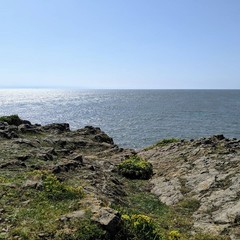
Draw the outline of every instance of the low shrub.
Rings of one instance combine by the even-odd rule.
[[[18,115],[11,115],[9,116],[4,116],[0,117],[0,122],[6,122],[10,125],[14,125],[19,126],[21,123],[22,125],[22,120],[20,119]]]
[[[183,240],[183,238],[181,234],[182,233],[178,233],[180,232],[176,230],[171,230],[173,231],[170,231],[168,236],[168,240]]]
[[[55,175],[47,171],[41,171],[37,170],[33,172],[33,175],[35,175],[35,177],[41,178],[43,185],[43,191],[46,196],[50,199],[57,200],[66,199],[66,198],[70,199],[75,198],[81,198],[85,195],[84,194],[82,187],[80,186],[75,187],[66,185],[66,184],[60,182]]]
[[[155,225],[151,218],[149,216],[141,214],[136,214],[130,215],[124,214],[126,215],[122,215],[123,225],[124,223],[124,229],[125,231],[123,235],[126,239],[130,239],[147,240],[160,240],[163,238],[157,233]]]
[[[151,163],[150,163],[144,159],[136,155],[135,155],[131,157],[130,158],[123,161],[118,165],[118,172],[122,175],[128,178],[133,179],[148,179],[152,176],[153,172],[153,168]]]

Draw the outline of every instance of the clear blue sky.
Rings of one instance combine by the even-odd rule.
[[[91,88],[153,88],[166,89],[225,88],[240,89],[240,0],[83,0],[0,0],[0,87],[68,87]]]

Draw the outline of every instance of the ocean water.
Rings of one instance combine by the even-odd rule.
[[[70,123],[71,129],[75,129],[90,125],[99,127],[113,138],[115,143],[123,147],[140,148],[150,145],[163,138],[169,138],[173,137],[186,139],[203,137],[215,134],[223,134],[227,137],[231,138],[235,137],[240,139],[240,90],[64,90],[42,89],[2,89],[0,92],[0,115],[18,114],[21,118],[30,120],[33,123],[47,124],[54,122],[66,122]]]

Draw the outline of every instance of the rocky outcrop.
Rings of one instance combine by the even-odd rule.
[[[199,208],[193,213],[194,227],[207,232],[220,233],[229,233],[232,239],[240,239],[240,226],[239,222],[240,210],[240,141],[235,139],[226,139],[222,134],[208,138],[204,138],[197,140],[185,141],[183,140],[176,143],[171,143],[164,146],[156,146],[147,150],[141,150],[139,153],[153,164],[155,174],[151,180],[152,187],[151,191],[158,196],[161,201],[169,205],[175,205],[187,199],[194,199],[199,202]]]
[[[85,197],[79,201],[80,209],[75,208],[58,219],[62,223],[76,219],[84,218],[90,210],[92,214],[91,220],[99,224],[113,236],[118,230],[120,219],[119,213],[112,209],[111,205],[121,203],[129,193],[129,189],[122,177],[118,175],[116,166],[123,160],[135,154],[136,150],[119,148],[110,137],[99,128],[88,126],[72,132],[67,123],[56,123],[43,126],[24,120],[15,124],[0,121],[0,174],[10,176],[18,172],[34,172],[34,170],[47,170],[52,173],[62,182],[66,181],[70,185],[78,182],[83,189]],[[175,206],[179,204],[195,204],[192,212],[193,232],[199,229],[203,231],[230,236],[232,240],[240,239],[240,140],[224,138],[223,134],[211,137],[188,141],[182,140],[171,142],[167,141],[136,153],[152,163],[154,172],[146,191],[146,195],[150,191],[158,197],[160,201],[168,205]],[[42,191],[43,185],[40,179],[22,177],[21,184],[5,182],[0,183],[5,188],[10,187],[19,188],[21,192],[33,190]],[[23,203],[27,204],[29,200],[24,199]]]
[[[81,129],[75,131],[71,131],[68,123],[55,123],[42,126],[38,124],[33,124],[26,120],[17,119],[17,125],[10,124],[7,122],[0,122],[0,147],[1,151],[0,162],[0,169],[4,169],[5,171],[24,168],[28,171],[39,170],[48,170],[55,174],[77,173],[87,184],[86,190],[101,198],[108,199],[109,202],[118,201],[121,196],[125,195],[124,187],[117,178],[114,172],[116,164],[130,155],[134,153],[134,150],[122,149],[115,145],[112,138],[100,129],[91,126],[87,126]],[[23,184],[24,188],[38,188],[35,181],[30,180]]]

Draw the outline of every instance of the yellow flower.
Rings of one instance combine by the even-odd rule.
[[[172,230],[171,232],[170,230],[169,236],[169,240],[180,240],[182,236],[181,235],[177,230]]]
[[[137,221],[136,220],[133,224],[135,227],[139,225],[141,223]]]
[[[130,219],[129,215],[125,214],[121,216],[122,219],[126,221],[129,221]]]

